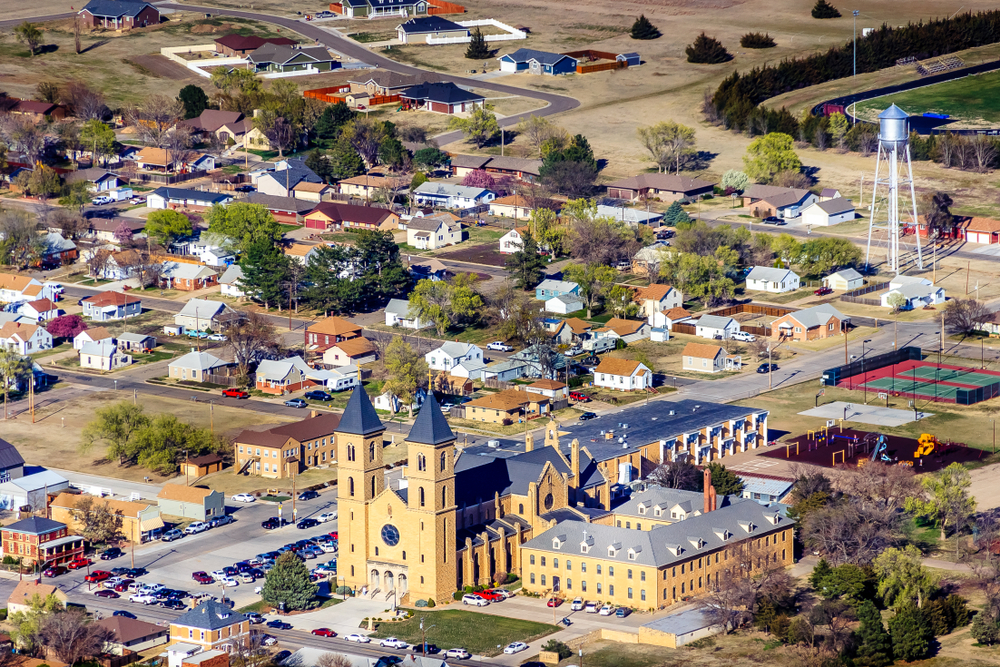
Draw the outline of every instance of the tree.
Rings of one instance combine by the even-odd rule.
[[[171,209],[162,209],[151,212],[147,218],[145,232],[147,236],[165,247],[169,247],[173,242],[179,238],[190,236],[193,232],[191,221],[189,217],[182,212]]]
[[[919,609],[937,588],[937,578],[921,565],[922,556],[920,551],[912,545],[907,545],[901,549],[893,547],[887,549],[874,560],[873,567],[878,579],[878,592],[887,606],[898,608],[914,605]]]
[[[840,653],[850,633],[848,624],[856,620],[854,608],[848,603],[840,600],[823,600],[811,610],[809,620],[815,626],[826,626],[830,632],[827,638],[827,642],[834,651]]]
[[[605,293],[617,278],[617,272],[611,267],[606,265],[593,263],[582,264],[578,263],[567,265],[564,271],[566,278],[580,285],[580,295],[587,309],[587,319],[593,317],[593,311],[597,304],[602,300]]]
[[[115,632],[109,628],[93,623],[85,612],[73,610],[60,613],[50,613],[44,616],[39,623],[37,638],[38,642],[53,652],[58,659],[69,665],[74,665],[83,659],[99,656],[104,652],[105,644],[115,640]]]
[[[812,18],[823,19],[837,18],[841,17],[841,13],[826,0],[817,0],[811,11]]]
[[[296,554],[290,552],[281,555],[275,562],[274,567],[267,573],[261,596],[262,600],[273,607],[283,611],[305,610],[318,606],[316,595],[318,586],[310,581],[309,572],[304,563]]]
[[[742,193],[750,184],[749,178],[745,172],[731,169],[725,172],[722,177],[720,182],[721,186],[728,192]]]
[[[449,119],[448,128],[452,130],[460,130],[466,135],[466,139],[480,148],[494,140],[500,133],[499,125],[495,113],[484,107],[475,108],[470,114],[468,118],[461,118],[457,116],[453,116]]]
[[[448,285],[443,281],[436,281],[428,279],[418,281],[410,295],[410,302],[409,311],[411,316],[433,323],[439,336],[443,336],[451,323],[448,314]]]
[[[810,275],[826,275],[837,269],[856,266],[861,262],[861,251],[856,245],[845,238],[823,237],[811,240],[801,245],[798,254],[798,260],[805,274]]]
[[[192,119],[200,116],[202,112],[209,107],[209,99],[203,88],[194,84],[190,84],[183,87],[179,92],[178,99],[183,106],[185,119]]]
[[[99,119],[92,119],[84,122],[80,130],[80,141],[83,146],[91,150],[95,163],[101,159],[106,159],[109,155],[113,154],[116,140],[114,131]]]
[[[355,117],[343,125],[340,136],[351,145],[361,157],[367,170],[377,165],[379,150],[383,142],[389,133],[385,123],[366,116]]]
[[[69,184],[64,190],[64,194],[59,200],[60,205],[75,211],[81,215],[85,206],[91,202],[93,197],[90,183],[85,180],[80,180]]]
[[[526,291],[534,288],[541,280],[544,275],[544,261],[538,253],[538,245],[531,233],[527,232],[523,236],[523,242],[521,248],[509,256],[505,262],[505,267],[509,272],[519,288]]]
[[[689,223],[691,219],[687,213],[683,208],[679,200],[674,200],[668,207],[663,216],[663,223],[669,226],[676,226],[679,224]]]
[[[52,593],[44,597],[36,593],[28,601],[28,608],[22,611],[18,611],[10,615],[7,620],[12,629],[10,633],[12,639],[21,653],[30,653],[34,651],[39,640],[39,632],[42,623],[47,616],[64,611],[64,604]]]
[[[782,565],[772,561],[771,556],[756,540],[747,540],[731,546],[729,556],[730,561],[725,570],[718,571],[701,601],[703,611],[714,622],[731,631],[750,623],[765,600],[781,605],[792,594],[791,578]]]
[[[532,114],[519,123],[516,129],[518,136],[523,136],[539,157],[543,156],[542,146],[549,140],[555,137],[561,137],[565,135],[565,131],[555,125],[547,118]]]
[[[633,24],[630,31],[630,35],[632,39],[641,40],[651,40],[660,37],[662,33],[642,14]]]
[[[553,192],[573,197],[587,196],[593,192],[597,174],[596,169],[585,163],[573,161],[558,161],[545,169],[545,174],[542,178],[542,183]]]
[[[357,303],[360,286],[349,277],[354,265],[355,253],[353,249],[339,246],[321,246],[309,260],[306,267],[306,286],[302,293],[302,299],[311,306],[324,312],[342,313],[350,311]]]
[[[53,319],[46,325],[46,331],[55,338],[72,339],[82,331],[87,329],[87,324],[80,315],[74,314],[66,314]]]
[[[330,180],[339,180],[353,177],[365,173],[365,164],[361,156],[348,140],[342,139],[336,142],[331,150],[326,156],[330,166]]]
[[[631,288],[624,285],[612,285],[608,291],[605,300],[607,308],[611,310],[615,317],[626,318],[635,315],[638,311],[638,304],[634,303],[635,291]]]
[[[961,463],[951,463],[947,468],[921,478],[927,498],[915,497],[908,499],[906,503],[906,510],[936,521],[941,529],[941,540],[945,540],[947,528],[952,528],[956,533],[965,528],[976,509],[976,500],[968,494],[972,479],[968,471]]]
[[[771,249],[786,268],[798,262],[802,254],[802,244],[794,237],[784,232],[772,240]]]
[[[483,188],[492,190],[496,188],[496,183],[492,176],[483,169],[476,169],[469,172],[463,179],[461,185],[469,187]]]
[[[658,465],[645,479],[650,482],[665,488],[671,488],[689,491],[701,491],[703,486],[703,473],[689,459],[686,457]]]
[[[64,86],[63,101],[71,107],[75,116],[83,121],[94,120],[103,120],[109,113],[103,94],[98,90],[93,89],[81,80],[73,80]]]
[[[113,509],[107,501],[102,501],[90,495],[81,495],[71,512],[74,517],[81,527],[79,532],[90,542],[96,544],[108,544],[125,538],[122,533],[123,523],[123,516],[121,512]]]
[[[254,127],[264,134],[272,146],[278,149],[279,157],[283,157],[283,152],[295,141],[296,129],[292,123],[282,115],[282,111],[272,104],[265,106],[253,119]]]
[[[59,86],[57,83],[50,81],[42,81],[37,84],[36,89],[36,96],[41,100],[53,104],[57,104],[60,98],[60,91]]]
[[[14,28],[14,34],[19,41],[29,48],[29,53],[33,58],[41,43],[42,37],[42,33],[40,29],[32,23],[26,21]]]
[[[846,143],[846,137],[849,130],[849,121],[843,113],[835,112],[828,117],[828,128],[833,139],[839,149],[844,150]]]
[[[448,154],[435,147],[426,147],[418,150],[413,154],[412,162],[415,167],[425,170],[430,171],[448,163],[449,159]]]
[[[973,620],[970,633],[980,645],[991,646],[1000,642],[1000,624],[992,614],[986,611],[976,614]]]
[[[317,144],[326,148],[332,148],[339,138],[341,129],[344,125],[354,118],[356,113],[347,106],[346,102],[339,102],[325,107],[313,126],[313,133]]]
[[[32,371],[32,363],[30,357],[23,356],[13,347],[0,347],[0,381],[4,397],[4,421],[8,418],[7,408],[8,396],[11,387],[17,387]]]
[[[712,462],[707,465],[707,469],[711,472],[712,484],[716,491],[717,495],[721,496],[730,495],[741,496],[744,489],[744,485],[741,479],[734,473],[721,464],[716,462]]]
[[[271,321],[267,316],[255,311],[244,311],[234,322],[224,329],[228,344],[232,350],[239,377],[244,378],[249,377],[250,367],[278,347],[280,340]]]
[[[637,131],[641,142],[649,153],[652,161],[656,163],[660,172],[668,171],[671,165],[675,170],[678,174],[682,164],[693,152],[695,130],[672,121],[664,121],[649,127],[640,127]]]
[[[793,150],[793,138],[788,134],[773,132],[757,138],[747,147],[747,152],[743,159],[745,170],[749,178],[766,183],[773,181],[777,174],[787,171],[800,171],[802,164],[800,160]]]
[[[255,241],[246,248],[238,263],[243,273],[242,277],[238,280],[240,287],[246,295],[263,303],[266,309],[282,302],[283,284],[287,275],[290,260],[271,240],[262,238]]]
[[[485,319],[495,330],[498,338],[502,340],[519,340],[527,345],[541,339],[545,334],[541,321],[541,315],[536,304],[531,297],[508,282],[503,284],[490,295],[485,310]]]
[[[740,45],[745,48],[759,49],[772,48],[776,45],[775,41],[767,33],[751,32],[743,35],[740,40]]]
[[[969,298],[956,298],[948,301],[945,306],[944,317],[946,329],[965,335],[981,330],[992,314],[985,304],[975,299]]]
[[[27,184],[28,189],[32,195],[44,200],[48,199],[59,194],[63,189],[63,185],[59,174],[53,169],[47,165],[37,164],[35,169],[31,173],[28,179]]]
[[[933,636],[929,625],[920,610],[911,606],[907,606],[899,610],[895,616],[889,620],[889,631],[892,641],[893,654],[896,659],[910,662],[921,659],[927,656]]]
[[[79,448],[82,453],[88,453],[98,441],[108,443],[107,457],[119,459],[119,465],[124,465],[131,457],[133,440],[139,431],[150,423],[149,417],[144,414],[143,406],[124,401],[102,408],[98,408],[95,412],[96,417],[85,426]]]
[[[887,303],[891,308],[891,313],[895,314],[906,308],[909,303],[908,299],[900,292],[894,291],[887,296]]]
[[[955,201],[946,193],[938,191],[928,196],[924,201],[925,220],[930,238],[935,239],[939,238],[943,232],[950,232],[954,229],[955,217],[949,209]]]
[[[366,308],[382,307],[392,298],[396,298],[408,293],[412,286],[412,278],[402,261],[399,251],[399,247],[395,242],[391,231],[363,230],[357,236],[355,247],[355,256],[353,262],[357,280],[360,285],[360,306]]]
[[[854,664],[858,667],[888,667],[893,664],[892,639],[884,627],[881,615],[872,601],[866,599],[857,606],[857,615],[860,625],[855,634],[856,647],[854,660]]]
[[[466,59],[479,60],[484,60],[490,58],[491,51],[481,30],[477,26],[472,33],[470,41],[465,53]]]
[[[412,406],[422,379],[427,376],[427,365],[423,356],[417,352],[401,336],[394,336],[387,348],[383,357],[383,362],[387,375],[387,379],[382,389],[397,397],[408,409],[410,418],[412,418]]]
[[[133,230],[127,222],[123,220],[116,228],[113,233],[113,238],[117,244],[123,247],[128,246],[132,241],[134,234]]]
[[[225,206],[215,205],[208,211],[209,234],[219,240],[221,244],[242,252],[248,249],[252,244],[263,241],[279,242],[283,235],[283,231],[269,210],[264,205],[239,202],[235,202]]]
[[[712,37],[707,36],[703,31],[695,40],[692,44],[686,47],[687,61],[691,63],[710,64],[718,64],[731,60],[732,56],[719,41]]]
[[[542,646],[542,650],[552,652],[558,655],[559,660],[565,660],[574,654],[574,652],[568,645],[561,641],[555,639],[551,639],[546,644]]]

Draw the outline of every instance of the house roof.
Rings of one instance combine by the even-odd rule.
[[[314,249],[318,247],[317,244],[313,244],[294,242],[283,251],[285,255],[305,257]]]
[[[499,57],[498,60],[508,59],[510,61],[516,63],[526,63],[532,60],[536,61],[543,65],[554,65],[566,59],[576,62],[576,59],[566,55],[538,50],[521,48]]]
[[[405,177],[396,177],[386,176],[374,174],[362,175],[344,179],[338,181],[338,185],[355,185],[375,189],[383,187],[398,188],[406,187],[410,184],[411,180]]]
[[[258,192],[254,192],[249,194],[243,201],[247,203],[263,205],[271,211],[282,212],[293,212],[297,214],[305,214],[313,210],[316,206],[315,202],[308,201],[292,197],[286,197],[266,194]]]
[[[130,332],[124,332],[117,337],[118,341],[141,342],[148,340],[153,340],[155,343],[155,339],[153,336],[145,334]]]
[[[607,187],[634,190],[640,190],[650,188],[657,190],[684,194],[714,187],[714,182],[665,173],[650,173],[642,174],[610,183]]]
[[[691,313],[682,307],[676,307],[663,311],[662,310],[664,316],[671,321],[676,321],[692,317]]]
[[[541,379],[527,386],[530,388],[535,388],[545,390],[550,390],[555,391],[563,389],[567,387],[566,384],[558,381],[547,379]]]
[[[536,290],[549,290],[563,292],[570,292],[579,288],[579,284],[571,281],[566,281],[551,279],[545,279],[536,286]]]
[[[329,184],[325,183],[300,182],[292,188],[295,191],[303,192],[322,193],[327,190],[333,188]]]
[[[463,89],[451,82],[442,82],[440,83],[423,83],[405,90],[400,93],[401,98],[409,99],[422,100],[444,104],[454,104],[466,102],[476,102],[484,100],[484,96]]]
[[[882,294],[887,294],[893,292],[898,292],[908,299],[912,299],[916,298],[925,297],[943,289],[935,285],[927,285],[919,283],[910,283],[887,291]]]
[[[432,391],[430,392],[417,417],[406,439],[407,442],[431,445],[436,445],[456,440],[455,436],[448,423]]]
[[[385,308],[385,312],[396,316],[405,318],[409,317],[409,300],[399,299],[391,299]]]
[[[60,107],[58,104],[33,100],[17,100],[10,109],[13,113],[48,115]]]
[[[855,208],[850,200],[838,197],[824,201],[819,201],[811,205],[819,208],[829,215],[834,215],[850,211],[854,211]]]
[[[151,503],[144,503],[127,501],[108,498],[99,501],[102,503],[106,503],[111,510],[119,512],[125,517],[139,517],[140,513],[151,507]],[[80,501],[91,496],[85,494],[81,494],[62,492],[51,501],[51,506],[70,509],[75,508]]]
[[[378,349],[373,342],[363,337],[359,337],[353,338],[337,343],[333,346],[340,350],[346,355],[351,358],[364,356],[376,351]]]
[[[427,354],[430,354],[439,350],[450,357],[455,358],[467,355],[474,350],[479,350],[478,346],[471,343],[464,343],[456,341],[447,341]]]
[[[117,178],[117,176],[103,169],[92,167],[85,169],[79,169],[68,173],[64,176],[64,180],[68,183],[72,183],[82,181],[97,182],[108,177]]]
[[[558,295],[547,300],[546,303],[554,301],[558,302],[567,307],[578,305],[582,307],[583,302],[580,297],[572,293]],[[581,308],[577,307],[572,310],[578,310]]]
[[[191,628],[207,630],[218,630],[245,621],[247,617],[216,601],[210,599],[202,602],[192,609],[171,621],[171,625],[176,625]]]
[[[275,433],[271,430],[266,430],[260,431],[249,429],[245,429],[235,438],[235,442],[246,445],[251,445],[261,447],[277,448],[282,446],[289,440],[290,436]]]
[[[21,292],[32,283],[37,283],[37,281],[29,276],[23,276],[11,274],[0,273],[0,289]]]
[[[314,62],[332,62],[334,59],[326,48],[318,46],[308,47],[295,47],[283,44],[266,43],[247,55],[247,59],[255,64],[272,63],[283,65],[301,55],[305,55]]]
[[[275,427],[269,430],[270,433],[291,438],[299,442],[304,442],[331,435],[338,431],[343,416],[339,414],[321,412],[315,416],[304,419],[296,422]]]
[[[721,346],[691,342],[687,344],[682,352],[682,356],[687,356],[704,359],[714,359],[721,353],[725,354],[725,351]]]
[[[279,186],[283,188],[294,189],[300,182],[323,183],[322,179],[311,170],[303,165],[295,164],[291,164],[285,169],[277,170],[263,174],[258,178],[258,182],[264,179],[268,179],[272,180]]]
[[[239,51],[250,50],[255,50],[267,43],[278,44],[292,46],[296,44],[294,40],[282,37],[262,37],[254,35],[248,35],[246,36],[233,33],[214,39],[215,43],[228,48]]]
[[[129,304],[140,303],[141,299],[132,295],[121,292],[108,290],[84,299],[83,301],[97,307],[118,306],[124,306]]]
[[[40,326],[33,324],[10,321],[3,324],[0,328],[0,340],[9,339],[16,336],[22,340],[26,340],[30,338],[37,332]]]
[[[343,414],[337,432],[342,433],[366,436],[381,431],[385,428],[377,414],[369,396],[362,387],[356,387],[353,391]]]
[[[203,299],[194,298],[187,301],[182,309],[178,314],[179,316],[196,317],[204,319],[214,318],[218,315],[228,310],[232,310],[228,305],[222,302]],[[189,265],[204,269],[198,265]]]
[[[112,357],[117,351],[117,346],[113,340],[108,339],[92,342],[88,341],[83,343],[80,349],[80,354],[101,357]]]
[[[833,306],[829,304],[819,305],[793,312],[786,316],[798,322],[808,329],[826,325],[832,316],[841,321],[848,319]]]
[[[713,315],[704,315],[699,318],[695,324],[699,327],[703,327],[715,329],[726,329],[731,323],[736,321],[733,318]]]
[[[332,221],[339,224],[346,222],[377,225],[395,215],[390,209],[330,202],[320,202],[307,214],[307,218],[317,214],[322,214]]]
[[[796,192],[800,193],[799,200],[809,192],[805,190],[762,184],[752,184],[743,192],[743,197],[754,199],[764,199],[770,201],[770,198],[785,195],[791,192]]]
[[[214,193],[190,189],[166,187],[160,187],[149,194],[157,195],[169,200],[188,200],[204,202],[208,202],[213,204],[222,203],[232,200],[232,196],[225,193]]]
[[[125,644],[144,638],[164,635],[169,632],[169,628],[151,623],[122,616],[108,616],[94,623],[113,632],[115,642]]]
[[[66,524],[43,517],[33,516],[16,522],[3,527],[3,531],[8,531],[36,535],[42,535],[66,528]]]
[[[972,232],[991,233],[1000,232],[1000,220],[978,217],[973,217],[968,222],[965,229]]]
[[[508,412],[517,409],[526,404],[547,401],[547,398],[537,394],[520,391],[516,389],[508,389],[500,392],[488,394],[465,404],[465,406],[480,407],[498,410]]]
[[[311,333],[326,334],[335,336],[339,336],[347,334],[361,335],[362,327],[354,324],[340,317],[332,316],[318,322],[308,327],[307,331]]]
[[[456,154],[451,156],[450,163],[453,168],[458,168],[481,169],[492,159],[492,156],[473,155],[461,154]]]
[[[625,336],[634,334],[640,331],[648,323],[644,320],[629,320],[615,317],[608,321],[604,327],[597,330],[600,331],[612,331],[620,336]]]
[[[9,442],[0,438],[0,470],[5,470],[24,465],[25,461],[16,448]]]
[[[634,224],[647,224],[661,220],[664,214],[653,212],[649,212],[637,209],[618,206],[611,206],[603,204],[598,204],[596,215],[599,217],[606,217]]]
[[[517,171],[537,176],[543,160],[538,159],[514,157],[510,156],[493,156],[484,167],[488,170]],[[558,207],[560,203],[549,199],[539,200],[540,207]]]
[[[221,284],[230,285],[235,285],[237,281],[243,278],[243,272],[241,267],[237,264],[231,264],[217,281]]]
[[[149,3],[130,0],[92,0],[80,11],[86,11],[97,17],[104,17],[117,18],[125,16],[135,17],[147,7],[152,7]]]
[[[398,73],[386,70],[376,70],[369,73],[363,69],[358,77],[349,79],[348,83],[360,85],[366,85],[370,82],[381,88],[403,88],[430,81],[438,81],[442,80],[442,75],[428,72],[423,72],[416,76]]]
[[[864,278],[861,273],[852,268],[845,268],[829,275],[828,278],[836,277],[840,277],[846,281],[850,282],[851,281]]]
[[[443,226],[451,232],[461,228],[461,224],[445,217],[433,216],[427,217],[416,217],[407,222],[407,228],[431,233],[436,232],[439,228]]]
[[[432,258],[421,258],[414,260],[410,260],[409,270],[427,275],[436,273],[447,272],[447,268],[443,263],[436,259]]]
[[[418,34],[457,31],[468,32],[468,28],[451,21],[438,16],[423,16],[411,18],[397,27],[407,34]]]
[[[50,299],[45,298],[29,302],[24,304],[39,313],[44,313],[49,311],[59,309]]]
[[[746,277],[747,280],[759,280],[769,282],[781,282],[791,275],[797,277],[795,273],[789,269],[758,266],[754,266],[750,272]]]
[[[182,121],[177,125],[189,127],[195,130],[213,132],[225,126],[234,126],[245,118],[243,113],[236,111],[228,111],[213,109],[205,109],[199,116],[185,121]]]
[[[820,196],[828,198],[836,198],[840,197],[840,193],[838,189],[834,188],[823,188],[821,191]]]
[[[256,374],[258,381],[263,380],[281,380],[286,378],[295,370],[304,375],[307,371],[308,367],[300,356],[295,356],[280,360],[272,359],[261,360],[257,367]]]
[[[446,197],[460,197],[472,199],[477,199],[490,191],[486,188],[472,187],[446,183],[438,183],[426,182],[417,187],[413,193],[417,195],[434,195]]]
[[[55,595],[63,600],[66,599],[65,593],[56,586],[47,584],[39,583],[37,579],[21,580],[16,586],[8,598],[8,604],[12,603],[24,605],[28,604],[36,594],[43,599],[51,595]]]
[[[86,340],[87,339],[95,341],[114,338],[110,331],[104,327],[91,327],[93,328],[86,329],[77,334],[77,337],[83,337],[82,339]]]
[[[595,369],[595,373],[601,373],[619,376],[630,376],[637,371],[642,364],[638,361],[611,357],[604,357],[600,363]]]
[[[229,364],[221,360],[206,352],[191,352],[170,362],[167,366],[203,371],[210,370],[217,367],[228,366]]]
[[[674,289],[671,285],[657,284],[653,284],[646,287],[636,289],[634,299],[636,301],[653,300],[658,302],[664,299]]]
[[[189,486],[178,484],[165,484],[161,491],[157,494],[157,498],[162,499],[190,503],[203,504],[206,498],[217,492],[207,488]]]
[[[579,318],[567,318],[565,322],[574,334],[579,334],[590,330],[593,325]]]

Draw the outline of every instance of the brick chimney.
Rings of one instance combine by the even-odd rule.
[[[525,451],[528,452],[534,451],[533,450],[534,441],[533,443],[533,437],[529,432],[525,437]]]
[[[580,476],[580,445],[578,439],[574,438],[571,442],[570,462],[571,464],[572,479],[574,487],[578,489],[581,483]]]
[[[704,494],[703,513],[707,514],[714,509],[713,502],[714,488],[712,485],[711,472],[706,466],[703,470],[703,482]]]
[[[711,510],[714,511],[717,509],[717,494],[714,486],[710,487]]]

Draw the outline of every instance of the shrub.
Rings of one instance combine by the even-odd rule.
[[[770,37],[768,33],[752,32],[741,36],[740,45],[745,48],[760,49],[771,48],[776,46],[774,39]]]
[[[435,607],[435,603],[433,599],[429,598],[426,602],[426,606],[430,608],[431,608]]]
[[[686,48],[687,60],[692,63],[707,64],[718,64],[731,60],[732,56],[719,41],[714,38],[707,36],[703,31],[693,43]]]
[[[502,421],[502,425],[505,426],[509,426],[513,424],[513,420],[509,417],[505,417]]]
[[[566,659],[573,655],[573,652],[568,645],[561,641],[552,639],[542,646],[542,650],[557,653],[560,660]]]
[[[812,17],[818,19],[824,19],[837,18],[841,17],[841,13],[826,0],[817,0],[811,11]]]
[[[465,593],[461,590],[457,591],[453,594],[453,599],[456,601],[461,601],[462,598]]]
[[[422,599],[416,601],[415,606],[418,607],[427,607],[428,605],[427,601]]]
[[[655,39],[661,36],[661,31],[652,24],[643,14],[633,24],[630,34],[632,39],[641,40],[650,40]]]
[[[1,609],[0,610],[0,621],[6,621],[8,616],[8,610],[7,608],[3,608]]]

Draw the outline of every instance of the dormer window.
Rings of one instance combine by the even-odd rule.
[[[722,540],[727,540],[731,537],[731,533],[727,529],[721,528],[713,528],[713,531],[717,537]]]
[[[588,553],[590,548],[586,543],[582,543],[581,546],[581,553],[587,554]]]
[[[628,559],[633,561],[636,560],[637,554],[641,552],[641,547],[633,547],[628,550]]]
[[[738,523],[743,530],[749,534],[753,532],[756,527],[752,522],[744,521],[739,521]]]
[[[557,536],[552,539],[553,549],[560,549],[566,538],[563,534],[562,536]]]
[[[700,537],[688,537],[688,541],[695,549],[699,549],[703,547],[705,543]]]
[[[683,552],[683,548],[677,544],[669,544],[665,546],[670,552],[673,556],[678,556]]]
[[[608,557],[616,557],[617,552],[621,550],[621,543],[615,543],[608,546]]]
[[[655,506],[654,511],[654,516],[656,517],[660,517],[662,513],[662,512],[661,508]]]
[[[775,513],[771,515],[765,515],[766,519],[773,525],[778,525],[781,519],[779,513]]]
[[[638,514],[643,515],[647,514],[646,513],[646,509],[645,505],[641,504],[638,507]]]

